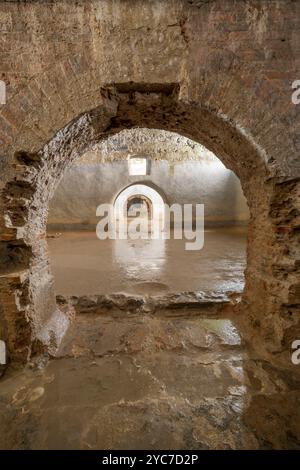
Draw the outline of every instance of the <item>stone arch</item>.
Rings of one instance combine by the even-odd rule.
[[[300,327],[296,308],[299,298],[296,278],[297,272],[284,264],[284,251],[288,242],[292,244],[295,257],[299,260],[299,249],[296,244],[294,234],[297,230],[297,212],[294,199],[299,193],[299,181],[291,180],[288,188],[279,182],[274,183],[264,150],[237,125],[218,111],[185,98],[177,83],[149,84],[131,83],[102,87],[98,106],[80,115],[56,133],[52,139],[36,153],[20,149],[14,155],[15,176],[7,182],[2,195],[3,217],[1,256],[5,263],[6,270],[1,277],[1,315],[11,357],[16,360],[27,361],[31,355],[43,352],[54,353],[69,323],[68,312],[61,312],[56,305],[47,253],[46,226],[48,203],[65,169],[79,156],[99,141],[126,128],[138,127],[155,128],[176,132],[199,142],[215,153],[239,177],[250,208],[250,224],[247,257],[246,284],[240,311],[241,317],[247,326],[249,339],[262,339],[261,348],[270,352],[286,350],[290,328]],[[280,196],[284,193],[286,198],[282,201]]]
[[[124,213],[127,208],[127,203],[128,199],[134,196],[141,196],[146,198],[150,201],[151,207],[152,216],[151,218],[159,221],[160,230],[163,231],[165,227],[165,201],[159,192],[155,188],[154,190],[154,185],[150,185],[143,183],[134,183],[121,190],[115,199],[114,203],[115,217],[118,221],[119,219],[124,217]]]
[[[147,217],[151,220],[153,216],[153,212],[152,203],[150,199],[142,194],[138,193],[135,194],[131,196],[129,196],[126,202],[126,208],[127,216],[133,217],[135,216],[130,214],[131,208],[136,204],[138,204],[146,207]]]

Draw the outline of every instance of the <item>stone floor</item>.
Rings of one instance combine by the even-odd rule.
[[[43,364],[33,364],[24,371],[8,369],[0,383],[0,449],[247,449],[288,449],[300,449],[300,380],[287,371],[275,368],[251,354],[243,343],[239,332],[229,314],[223,318],[211,318],[200,310],[188,315],[186,310],[156,314],[135,313],[113,309],[109,313],[77,315],[56,357]]]
[[[230,228],[217,228],[205,230],[204,248],[199,251],[185,251],[185,240],[100,240],[96,238],[95,232],[64,232],[57,238],[48,239],[52,268],[55,276],[56,292],[62,295],[76,295],[105,294],[123,291],[133,294],[158,294],[170,292],[197,291],[242,292],[244,284],[244,273],[246,253],[246,227],[234,227]]]

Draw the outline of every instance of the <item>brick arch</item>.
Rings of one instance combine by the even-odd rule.
[[[122,130],[137,127],[156,128],[179,133],[199,142],[215,153],[239,177],[249,205],[251,215],[247,255],[246,285],[240,310],[240,316],[247,326],[249,340],[261,339],[261,349],[277,353],[287,348],[287,340],[291,328],[299,328],[299,316],[296,309],[299,296],[296,259],[300,259],[295,237],[298,229],[297,195],[299,191],[299,181],[291,180],[288,187],[281,181],[272,179],[272,163],[268,161],[265,150],[237,124],[218,110],[185,98],[185,93],[177,83],[130,83],[103,87],[100,91],[97,107],[81,114],[60,130],[39,151],[30,151],[21,147],[15,152],[13,177],[7,182],[2,195],[3,217],[1,256],[7,269],[1,277],[1,315],[11,357],[15,360],[27,361],[33,354],[48,352],[54,353],[69,323],[68,312],[61,312],[56,304],[47,252],[46,233],[46,222],[49,201],[65,169],[94,144]],[[287,265],[286,243],[292,243],[294,264]],[[284,192],[285,200],[280,199]]]

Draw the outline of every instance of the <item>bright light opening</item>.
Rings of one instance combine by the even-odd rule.
[[[129,157],[128,165],[129,169],[129,175],[134,176],[140,176],[147,175],[148,173],[148,158],[145,156],[132,156],[134,157]]]

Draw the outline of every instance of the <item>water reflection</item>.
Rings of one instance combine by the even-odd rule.
[[[138,280],[139,282],[148,281],[159,281],[161,273],[164,267],[166,261],[165,248],[166,240],[149,240],[115,240],[114,245],[114,257],[116,262],[126,278],[130,280]]]
[[[48,243],[50,249],[51,267],[55,277],[56,292],[63,295],[76,295],[101,294],[124,291],[138,293],[150,293],[167,290],[171,292],[196,291],[217,291],[226,292],[230,291],[239,292],[243,289],[244,277],[246,242],[246,231],[239,228],[220,228],[206,231],[204,249],[197,251],[186,251],[185,246],[185,240],[153,240],[149,239],[127,240],[99,240],[93,232],[66,232],[56,239],[49,239]]]

